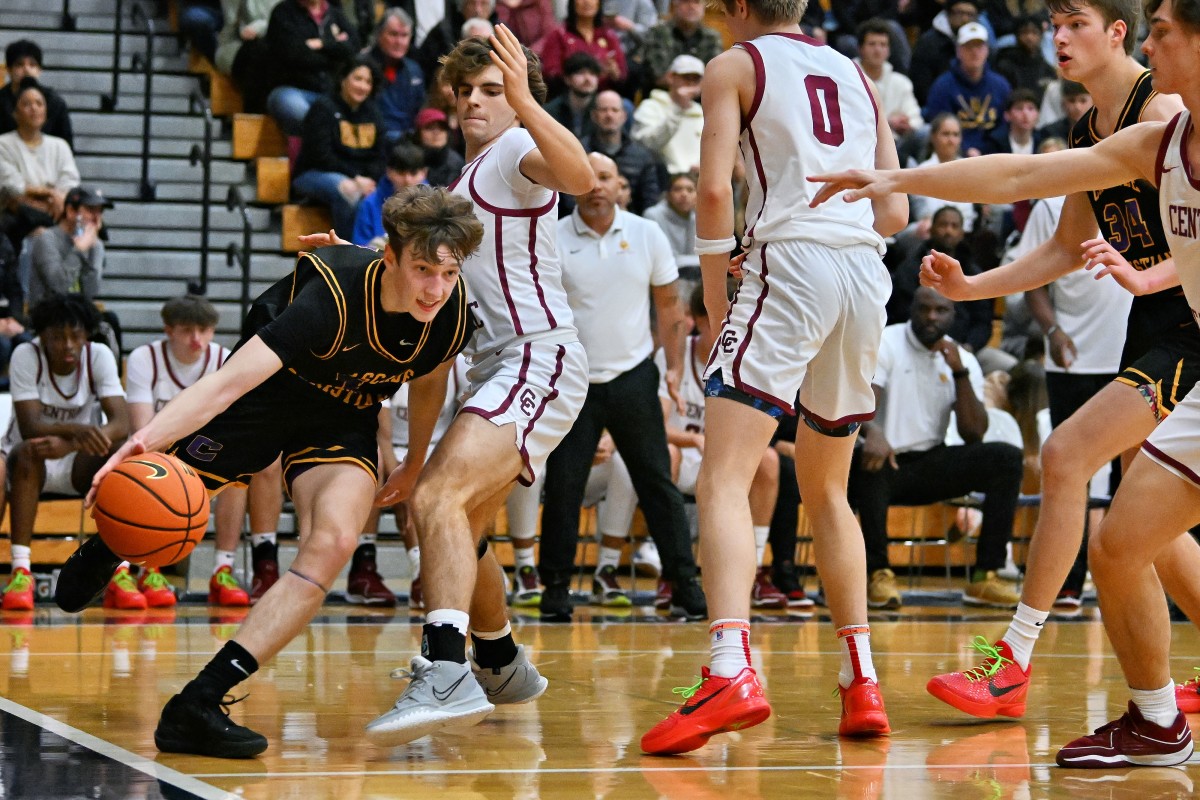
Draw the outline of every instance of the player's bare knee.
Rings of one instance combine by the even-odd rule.
[[[768,447],[764,452],[757,469],[754,478],[755,483],[760,483],[760,485],[769,485],[772,483],[778,483],[780,470],[778,452],[772,447]]]

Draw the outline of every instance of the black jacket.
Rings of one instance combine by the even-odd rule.
[[[301,149],[296,165],[296,174],[311,170],[334,172],[352,177],[362,176],[377,180],[384,174],[386,159],[386,140],[382,123],[371,99],[367,99],[357,110],[351,110],[340,98],[327,95],[317,99],[311,107],[302,124]]]
[[[275,69],[275,85],[285,85],[316,92],[330,92],[333,88],[333,74],[338,64],[352,57],[360,49],[360,41],[354,27],[337,3],[331,3],[320,27],[298,0],[283,0],[271,13],[265,38]],[[308,47],[305,41],[318,38],[322,40],[322,48],[315,50]],[[336,34],[345,31],[349,37],[344,41],[337,41]]]

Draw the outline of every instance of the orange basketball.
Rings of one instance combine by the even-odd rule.
[[[202,480],[191,468],[172,456],[155,451],[129,457],[103,478],[98,488],[93,514],[100,537],[114,553],[133,564],[158,567],[175,563],[187,556],[206,531],[210,512],[209,497]]]

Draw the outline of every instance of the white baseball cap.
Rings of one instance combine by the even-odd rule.
[[[960,27],[957,34],[957,45],[963,45],[975,41],[982,41],[987,43],[989,40],[987,29],[979,22],[968,22]]]
[[[671,63],[668,71],[680,75],[703,75],[705,67],[705,63],[695,56],[685,54],[680,54]]]

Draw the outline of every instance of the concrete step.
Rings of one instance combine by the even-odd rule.
[[[173,235],[173,229],[198,230],[201,219],[202,207],[197,204],[175,203],[150,203],[124,202],[105,212],[105,223],[115,228],[156,228]],[[242,218],[240,213],[230,212],[222,205],[210,208],[209,222],[211,231],[235,231],[240,233],[242,229]],[[253,229],[257,231],[269,229],[271,221],[269,209],[247,208],[247,214]]]
[[[152,99],[151,114],[167,114],[186,115],[190,113],[189,97],[185,94],[174,95],[168,94],[161,95],[155,94]],[[71,110],[102,111],[101,97],[111,91],[107,89],[103,92],[71,92],[59,92]],[[144,99],[140,92],[134,93],[121,92],[117,99],[117,108],[122,111],[140,113]]]
[[[141,151],[140,131],[136,137],[99,135],[74,135],[74,151],[77,157],[91,155],[119,155],[140,157]],[[173,139],[151,136],[151,151],[152,157],[188,158],[193,146],[202,145],[202,139]],[[212,152],[215,159],[232,160],[232,144],[226,141],[213,141]]]
[[[143,278],[149,274],[159,279],[188,280],[196,278],[200,270],[200,259],[199,252],[124,250],[117,249],[107,251],[104,278],[106,288],[110,280]],[[295,262],[295,257],[264,253],[253,253],[251,260],[251,271],[254,279],[268,284],[292,272]],[[239,273],[237,268],[227,266],[223,247],[211,249],[208,259],[210,281],[237,281]]]
[[[112,33],[105,35],[110,43],[105,50],[94,52],[73,52],[68,48],[60,50],[43,48],[46,66],[53,68],[59,66],[95,70],[111,70],[113,61],[112,48]],[[177,53],[165,54],[156,47],[153,63],[156,74],[172,73],[182,74],[187,72],[187,55]],[[143,49],[140,45],[136,48],[126,42],[123,37],[121,67],[122,72],[133,72],[132,53]],[[18,35],[5,36],[1,41],[10,41],[17,38],[29,38],[40,39],[43,33],[36,31],[25,31]]]
[[[57,20],[61,10],[61,3],[49,3],[45,0],[5,0],[5,10],[12,12],[36,13]],[[70,0],[70,10],[73,15],[114,15],[116,10],[116,0]],[[130,3],[126,2],[124,6],[128,9]]]
[[[72,110],[71,117],[76,134],[83,133],[115,137],[140,137],[142,132],[142,119],[139,107],[136,111],[123,109],[112,113],[81,111]],[[151,120],[151,139],[164,138],[202,140],[204,120],[201,116],[186,115],[180,116],[155,114]],[[219,126],[214,125],[214,138],[219,138]]]
[[[160,279],[132,278],[118,279],[111,277],[106,273],[103,285],[105,301],[120,299],[157,299],[161,301],[187,293],[187,281],[196,277],[188,275],[188,279]],[[213,302],[239,303],[241,296],[241,281],[228,277],[215,281],[210,278],[207,286],[206,296]],[[272,285],[273,281],[251,280],[249,297],[251,301]],[[238,318],[227,321],[233,324]]]
[[[80,173],[85,181],[116,180],[135,180],[140,176],[141,164],[140,158],[120,157],[78,156],[76,162]],[[196,181],[200,174],[200,166],[192,166],[185,158],[151,158],[149,164],[149,177],[155,181]],[[214,161],[212,165],[212,180],[223,183],[242,183],[247,179],[246,164],[227,161]]]
[[[161,202],[184,201],[198,203],[202,198],[201,174],[200,167],[196,165],[194,176],[191,181],[156,181],[156,199]],[[133,202],[140,201],[140,176],[124,181],[108,180],[90,181],[85,178],[85,182],[99,188],[107,195],[116,201],[123,200]],[[210,197],[212,204],[224,208],[224,200],[229,186],[238,185],[244,187],[243,196],[253,198],[255,193],[254,187],[240,181],[228,182],[213,181]],[[135,175],[140,175],[135,169]]]
[[[182,287],[157,298],[141,299],[104,299],[105,308],[116,314],[121,321],[123,330],[159,331],[161,336],[162,323],[161,318],[161,307],[164,299],[181,293]],[[241,320],[240,306],[237,302],[217,301],[213,303],[224,323],[221,328],[227,331],[236,330]]]
[[[62,93],[107,93],[111,91],[111,70],[89,70],[56,68],[44,70],[42,79],[45,84]],[[158,98],[162,96],[179,95],[187,96],[198,83],[198,78],[192,75],[154,74],[151,81],[152,107],[156,107]],[[144,74],[140,72],[122,72],[119,79],[119,94],[141,97],[145,80]]]
[[[45,4],[35,10],[7,7],[0,11],[0,28],[13,28],[34,30],[40,33],[47,31],[60,31],[62,22],[61,3],[48,8]],[[70,12],[75,22],[76,32],[97,33],[111,33],[115,26],[115,3],[108,2],[102,14],[89,9],[77,10],[77,3],[73,0],[70,4]],[[122,31],[132,35],[144,34],[144,26],[134,24],[128,10],[122,16]],[[156,20],[156,29],[166,29],[168,25],[167,20]],[[127,2],[126,9],[130,8]]]
[[[1,42],[5,43],[20,38],[34,39],[44,51],[46,68],[51,69],[61,64],[76,67],[86,66],[74,59],[78,56],[97,54],[107,56],[108,64],[111,65],[115,37],[112,32],[62,31],[15,27],[5,29]],[[165,57],[178,56],[183,52],[177,36],[168,30],[166,20],[156,20],[155,53]],[[122,36],[121,46],[123,57],[133,53],[145,51],[145,37],[140,32]],[[56,20],[61,12],[61,5],[55,3],[51,10],[46,11],[48,19]],[[9,8],[10,0],[6,0],[5,8]],[[183,71],[187,70],[185,57]]]
[[[198,230],[166,230],[154,228],[141,228],[113,227],[110,231],[110,243],[112,247],[147,249],[154,250],[197,251],[200,245],[200,234]],[[278,254],[280,250],[280,235],[278,231],[264,231],[251,234],[251,249],[255,252],[263,251]],[[227,242],[234,241],[240,248],[241,242],[241,233],[226,232],[217,236],[210,236],[210,242],[215,251],[223,252]]]

